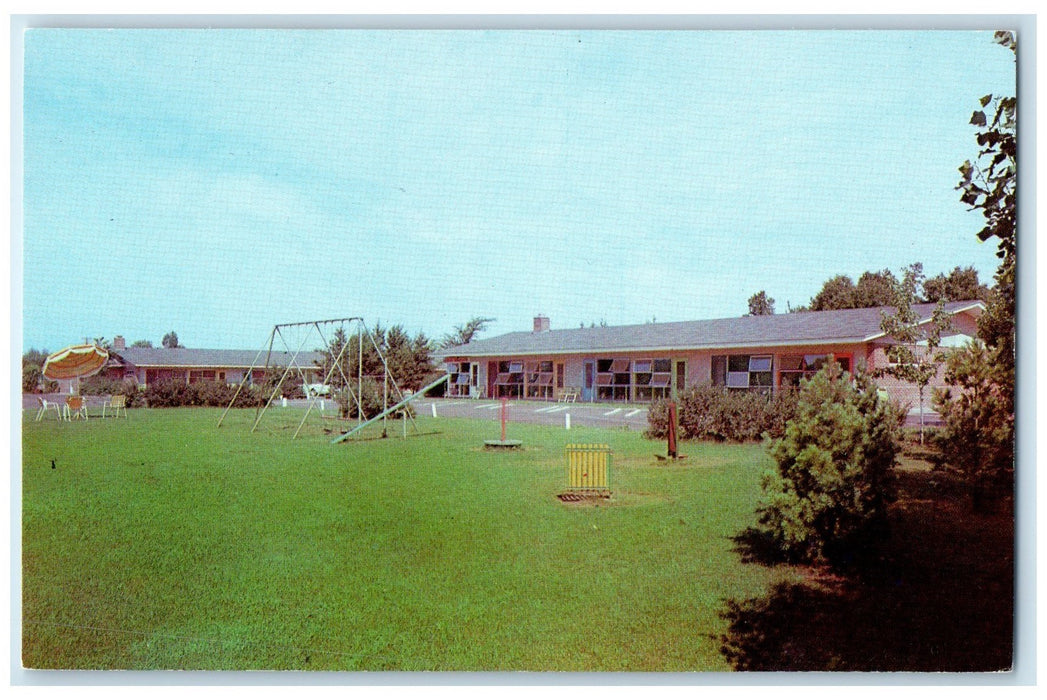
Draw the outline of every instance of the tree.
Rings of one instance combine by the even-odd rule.
[[[961,180],[956,189],[962,190],[961,201],[982,212],[986,221],[985,226],[977,234],[981,241],[998,238],[999,249],[997,255],[1003,260],[1013,259],[1015,252],[1015,210],[1017,155],[1016,132],[1016,97],[1006,97],[989,94],[980,98],[981,109],[972,113],[970,124],[980,128],[976,140],[982,149],[973,163],[968,159],[960,168]],[[996,32],[994,40],[1016,53],[1016,42],[1011,32]],[[986,112],[992,115],[990,120]]]
[[[416,390],[422,387],[422,382],[433,370],[430,358],[430,349],[428,339],[421,333],[412,340],[401,325],[395,325],[390,328],[386,335],[386,346],[383,350],[390,372],[401,388]]]
[[[960,475],[969,488],[972,505],[977,511],[984,506],[986,497],[1009,489],[1013,483],[1013,399],[999,381],[989,351],[980,340],[976,339],[949,354],[946,361],[946,382],[959,391],[948,389],[935,393],[935,404],[945,424],[937,440],[943,467]]]
[[[940,440],[944,462],[965,476],[973,493],[983,493],[990,484],[1005,486],[1014,472],[1014,435],[1016,264],[1016,192],[1017,184],[1016,97],[990,95],[980,98],[980,109],[973,113],[970,121],[978,130],[976,139],[980,149],[974,162],[969,160],[960,166],[961,179],[956,188],[961,192],[960,201],[983,214],[984,227],[976,233],[982,242],[997,238],[997,257],[1001,260],[995,276],[995,284],[979,322],[979,337],[985,342],[985,350],[970,346],[953,354],[947,367],[947,380],[960,391],[940,396],[939,409],[947,423]],[[1012,32],[995,33],[994,40],[1016,54],[1016,42]]]
[[[761,290],[748,299],[749,313],[750,316],[766,315],[774,315],[774,306],[775,300],[767,296],[765,291]]]
[[[415,389],[420,389],[423,384],[427,383],[425,380],[436,370],[432,362],[432,355],[434,348],[434,343],[421,331],[412,339],[411,347],[414,357],[416,378],[411,386]]]
[[[40,382],[43,377],[40,366],[33,364],[28,365],[23,365],[22,372],[22,387],[23,393],[34,393],[39,389]]]
[[[808,306],[789,307],[790,312],[811,310],[815,311],[860,308],[872,308],[892,305],[898,280],[890,270],[885,269],[878,272],[863,272],[855,285],[849,276],[837,275],[826,281]],[[977,270],[957,267],[947,275],[943,273],[924,282],[922,288],[922,296],[916,299],[914,303],[967,300],[988,298],[988,289],[978,281]]]
[[[455,327],[454,331],[450,334],[445,335],[441,343],[442,348],[456,347],[469,343],[479,333],[485,330],[489,324],[497,319],[486,317],[474,317],[464,324]]]
[[[1016,248],[1016,191],[1017,183],[1016,98],[1012,96],[995,96],[991,94],[981,97],[980,108],[973,113],[969,123],[979,128],[976,139],[980,149],[974,162],[969,160],[960,166],[961,179],[956,188],[961,191],[961,201],[983,214],[986,223],[977,235],[982,242],[997,238],[997,256],[1001,261],[995,277],[996,293],[989,298],[986,311],[980,320],[980,334],[992,352],[994,364],[998,365],[1002,373],[1001,380],[1010,385],[1013,394]],[[1016,40],[1011,32],[999,31],[993,36],[996,42],[1016,53]]]
[[[864,272],[859,278],[857,285],[846,275],[836,275],[824,283],[822,288],[811,301],[809,310],[815,311],[878,307],[890,304],[894,286],[898,282],[892,273],[886,269],[880,272]],[[808,310],[801,306],[799,310]]]
[[[129,347],[136,348],[153,348],[152,342],[148,340],[135,340]]]
[[[957,266],[948,275],[942,273],[932,278],[926,279],[923,284],[923,294],[926,301],[934,303],[941,301],[947,302],[954,301],[981,300],[986,302],[989,298],[990,292],[989,288],[979,282],[978,273],[973,267],[961,268]]]
[[[854,292],[853,308],[871,308],[891,305],[893,301],[893,294],[898,282],[896,277],[889,270],[885,269],[879,272],[865,272],[860,276]]]
[[[42,367],[49,353],[46,349],[42,350],[31,349],[22,355],[22,364],[23,368],[29,365],[34,365],[38,367]]]
[[[854,284],[850,277],[843,275],[837,275],[824,283],[822,288],[811,301],[808,310],[817,311],[854,308],[855,288]]]
[[[174,330],[166,334],[165,334],[162,340],[162,346],[165,348],[180,348],[184,347],[179,342],[178,336]]]
[[[920,315],[911,307],[919,302],[923,278],[922,264],[916,263],[904,269],[903,279],[895,285],[892,304],[894,313],[881,312],[881,329],[888,340],[893,341],[885,350],[890,364],[875,371],[877,376],[890,376],[913,384],[918,388],[920,415],[920,443],[924,445],[924,409],[926,388],[937,373],[945,357],[939,350],[942,335],[952,326],[943,302],[938,303],[929,321],[921,323]]]
[[[42,382],[46,383],[45,390],[51,390],[56,384],[44,378],[42,374],[42,367],[49,353],[46,349],[42,350],[31,349],[22,355],[22,388],[24,393],[34,393],[38,391]]]
[[[343,416],[356,415],[361,418],[373,415],[400,400],[390,382],[387,389],[385,373],[386,369],[401,391],[419,389],[434,369],[431,360],[432,342],[421,332],[412,339],[399,324],[385,330],[377,322],[373,328],[362,333],[347,334],[343,328],[336,329],[327,348],[322,350],[323,358],[319,363],[324,375],[333,367],[334,360],[340,356],[340,366],[333,371],[330,382],[336,389],[335,396]]]
[[[321,350],[323,357],[318,363],[324,377],[334,366],[334,360],[340,356],[340,366],[332,372],[330,382],[336,389],[346,415],[362,408],[365,414],[370,414],[374,405],[381,407],[399,400],[391,386],[386,397],[384,372],[386,367],[399,388],[417,390],[434,368],[431,361],[432,342],[421,332],[412,339],[399,324],[385,330],[377,322],[373,328],[362,333],[347,334],[341,326],[335,330],[326,349]],[[362,374],[362,392],[367,396],[354,398],[358,391]],[[357,405],[356,398],[362,402]]]
[[[782,552],[798,560],[839,562],[885,532],[888,505],[895,499],[894,469],[902,414],[893,405],[880,398],[870,376],[860,371],[852,377],[833,361],[800,388],[795,416],[786,426],[784,437],[771,443],[769,450],[778,468],[763,477],[763,494],[758,511],[760,522]]]

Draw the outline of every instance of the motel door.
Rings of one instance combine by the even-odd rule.
[[[680,395],[686,388],[686,377],[687,373],[686,364],[686,360],[675,360],[675,371],[673,377],[672,395],[674,399],[678,399]]]
[[[496,396],[496,388],[495,384],[498,372],[498,361],[488,361],[487,376],[486,398],[492,398]]]
[[[595,360],[586,360],[584,363],[584,378],[581,397],[583,402],[590,402],[594,401]]]

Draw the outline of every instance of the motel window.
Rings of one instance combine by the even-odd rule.
[[[655,360],[645,359],[641,359],[633,361],[633,400],[640,401],[648,401],[659,398],[664,398],[669,395],[671,383],[670,361],[666,359]]]
[[[731,389],[738,389],[764,391],[770,390],[773,384],[772,355],[716,355],[711,358],[711,383],[715,386],[725,386]]]
[[[517,361],[501,361],[498,366],[498,373],[495,380],[495,398],[504,397],[523,397],[524,376],[524,363]]]
[[[811,378],[834,358],[840,365],[843,370],[849,372],[851,368],[851,357],[846,355],[836,356],[829,354],[808,354],[806,355],[783,355],[780,359],[779,368],[780,386],[799,386],[801,380]]]
[[[214,380],[215,374],[213,370],[191,370],[189,373],[189,383],[195,383]]]
[[[632,380],[631,363],[629,359],[602,358],[597,360],[597,400],[630,401]]]
[[[448,363],[447,370],[450,375],[448,387],[448,395],[456,397],[468,397],[470,394],[470,386],[476,383],[473,379],[474,371],[474,367],[472,363],[467,361]]]
[[[545,361],[534,361],[526,363],[526,383],[525,394],[529,398],[552,399],[554,380],[553,363],[550,359]]]
[[[672,390],[672,361],[668,358],[599,358],[585,363],[586,378],[585,383],[586,388],[595,388],[594,398],[598,401],[651,401],[655,399],[670,397]]]
[[[633,396],[635,400],[647,401],[653,399],[653,394],[651,385],[653,377],[652,370],[653,364],[651,360],[647,359],[633,361]]]

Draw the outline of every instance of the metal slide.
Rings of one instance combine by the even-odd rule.
[[[422,396],[430,390],[449,380],[450,374],[445,375],[403,400],[349,431],[332,440],[331,444],[336,444],[344,441],[357,432],[398,410],[414,399]]]

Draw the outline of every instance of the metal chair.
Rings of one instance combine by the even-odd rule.
[[[125,418],[127,417],[126,404],[126,396],[122,395],[114,395],[107,401],[103,403],[103,410],[102,417],[105,419],[107,408],[113,412],[114,417],[118,417],[122,408]]]
[[[72,395],[67,397],[64,409],[64,419],[70,421],[74,418],[78,418],[82,417],[84,420],[88,420],[88,412],[85,398],[81,396]]]
[[[49,409],[54,409],[59,420],[61,420],[62,416],[61,410],[58,403],[54,402],[38,397],[39,409],[35,417],[35,421],[40,421],[47,411]]]

